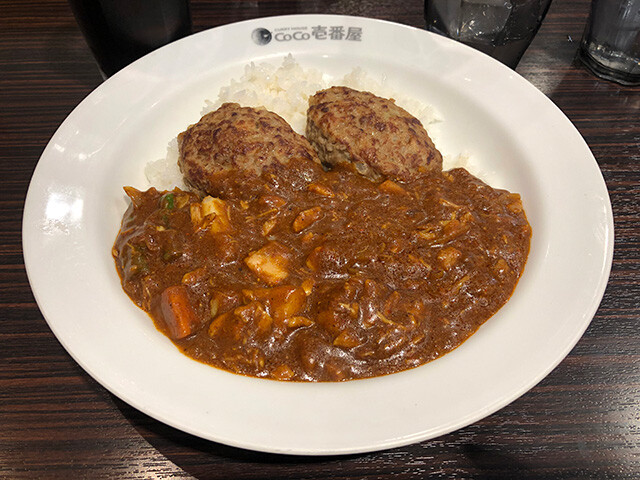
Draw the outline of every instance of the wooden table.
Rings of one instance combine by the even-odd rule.
[[[588,11],[588,0],[555,0],[543,26],[517,70],[558,105],[586,139],[602,170],[614,204],[616,249],[610,282],[600,307],[587,332],[567,358],[536,387],[504,409],[471,426],[431,441],[377,453],[339,457],[304,458],[272,455],[234,449],[185,434],[152,419],[119,400],[91,379],[69,356],[50,331],[35,302],[25,272],[21,246],[21,218],[26,191],[37,160],[54,131],[75,106],[102,81],[67,5],[63,0],[0,0],[0,478],[244,478],[248,479],[357,478],[527,478],[640,478],[640,321],[640,90],[596,79],[574,59]],[[235,21],[269,15],[299,13],[335,13],[368,16],[423,27],[422,2],[331,0],[210,2],[194,1],[192,11],[195,31]]]

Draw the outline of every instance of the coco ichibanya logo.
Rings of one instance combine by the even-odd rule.
[[[340,41],[362,41],[362,27],[328,26],[318,25],[310,27],[286,27],[273,29],[273,32],[265,28],[258,28],[254,29],[251,35],[253,41],[258,45],[266,45],[273,40],[279,42],[315,40]]]

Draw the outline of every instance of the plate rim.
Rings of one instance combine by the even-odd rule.
[[[28,209],[32,209],[35,185],[34,179],[38,177],[38,170],[42,163],[45,155],[52,146],[66,122],[89,103],[92,96],[102,88],[103,83],[82,100],[69,114],[56,130],[44,150],[34,170],[25,201],[23,214],[22,237],[23,256],[30,286],[39,308],[53,333],[72,358],[93,378],[103,387],[132,406],[158,420],[188,433],[236,447],[274,453],[305,455],[345,454],[369,452],[406,445],[433,437],[424,438],[420,432],[409,438],[393,439],[372,447],[359,447],[352,449],[333,450],[271,449],[262,445],[250,445],[245,442],[232,439],[223,439],[206,436],[187,425],[178,425],[170,419],[160,417],[149,411],[141,401],[121,392],[114,392],[110,386],[104,384],[101,376],[86,365],[83,358],[78,358],[73,350],[57,333],[55,322],[51,322],[45,312],[46,308],[40,294],[34,286],[32,275],[34,270],[28,236],[30,227],[24,220],[28,213]],[[600,173],[600,179],[606,193],[607,224],[606,228],[607,232],[603,273],[592,297],[592,301],[584,316],[589,318],[566,344],[563,353],[536,377],[527,381],[522,392],[511,398],[504,399],[491,405],[484,411],[443,429],[435,436],[440,436],[468,425],[488,416],[514,401],[536,385],[561,363],[575,346],[586,330],[594,317],[604,295],[612,265],[614,242],[613,215],[607,187],[596,160],[591,153],[591,158]],[[256,24],[284,19],[290,20],[302,17],[306,19],[313,17],[324,18],[349,19],[356,22],[372,22],[376,25],[384,25],[394,28],[399,27],[430,35],[436,35],[410,26],[389,21],[343,15],[302,14],[265,17],[238,22],[202,31],[177,42],[188,41],[192,37],[229,28],[235,28],[239,25]],[[532,88],[566,119],[580,138],[589,152],[591,152],[581,135],[562,111],[547,97],[521,76],[514,72],[513,73]],[[138,65],[147,56],[131,65]],[[121,72],[110,78],[118,79]],[[471,48],[456,43],[458,47]],[[451,39],[441,39],[454,43]],[[161,49],[151,54],[158,54]],[[474,54],[485,55],[478,52]]]

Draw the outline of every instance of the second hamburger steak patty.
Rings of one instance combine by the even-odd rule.
[[[307,118],[306,136],[316,149],[323,164],[327,166],[345,162],[352,162],[358,171],[374,181],[383,175],[403,180],[409,180],[430,172],[442,170],[442,157],[419,120],[398,106],[393,101],[378,97],[368,92],[357,91],[346,87],[332,87],[321,91],[310,97]]]
[[[271,171],[276,172],[294,158],[303,158],[319,163],[316,152],[305,138],[293,131],[287,122],[279,116],[262,108],[243,107],[235,103],[225,103],[219,109],[204,116],[200,120],[178,136],[179,154],[178,163],[187,183],[201,192],[216,196],[225,194],[223,186],[230,183],[221,181],[233,171],[242,173],[243,179],[238,191],[251,189],[252,182],[257,180],[263,171]]]

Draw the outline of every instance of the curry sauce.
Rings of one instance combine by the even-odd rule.
[[[387,180],[374,182],[343,166],[327,171],[311,161],[293,160],[280,173],[264,173],[259,182],[243,185],[242,178],[230,178],[226,198],[204,197],[177,189],[170,192],[126,190],[132,200],[112,251],[124,290],[138,306],[150,314],[156,325],[186,356],[238,374],[282,380],[311,381],[339,381],[384,375],[415,367],[440,357],[460,345],[508,301],[524,269],[532,234],[519,195],[490,187],[461,168],[406,182]]]

